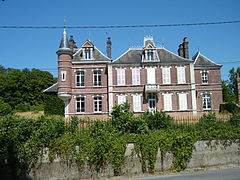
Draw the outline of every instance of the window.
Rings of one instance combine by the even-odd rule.
[[[102,82],[101,84],[101,70],[96,70],[97,71],[94,71],[93,76],[93,80],[94,82],[93,81],[94,86],[101,86]]]
[[[210,94],[203,94],[202,99],[203,105],[203,109],[211,109],[211,99]]]
[[[205,71],[201,73],[202,81],[202,83],[208,83],[208,72]]]
[[[141,96],[139,95],[133,95],[133,111],[136,112],[140,112],[141,110],[141,103],[142,105],[141,100]]]
[[[153,52],[147,52],[147,60],[151,61],[152,59],[153,61]]]
[[[83,97],[77,97],[76,100],[76,111],[77,113],[84,112],[85,112],[85,98]]]
[[[85,59],[91,59],[91,53],[90,49],[85,49]]]
[[[162,72],[163,84],[170,84],[171,83],[171,79],[170,68],[162,68]]]
[[[149,110],[152,111],[156,109],[156,95],[149,95],[148,98],[148,102]]]
[[[84,86],[84,71],[78,71],[80,72],[76,72],[75,77],[75,81],[77,82],[75,82],[77,87],[82,86]]]
[[[94,112],[102,112],[102,97],[94,97]]]
[[[126,102],[126,96],[124,95],[119,95],[118,98],[118,105],[123,104]]]
[[[61,81],[66,81],[66,71],[61,71]]]
[[[132,84],[135,85],[139,85],[140,83],[140,69],[138,68],[133,68],[132,71]]]
[[[147,84],[155,84],[155,68],[147,68]]]
[[[125,85],[125,69],[117,69],[117,84],[120,85]]]
[[[183,93],[179,94],[179,110],[187,110],[187,94],[186,93]]]
[[[177,67],[177,74],[178,80],[178,84],[181,84],[186,83],[185,76],[185,67]]]
[[[172,110],[172,94],[163,94],[164,100],[164,109],[165,111],[169,111]]]

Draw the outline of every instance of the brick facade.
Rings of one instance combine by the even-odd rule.
[[[131,110],[137,113],[143,112],[149,110],[164,110],[170,113],[179,112],[194,113],[211,110],[218,111],[220,103],[222,103],[221,77],[220,70],[221,66],[216,64],[204,56],[199,52],[191,59],[186,58],[188,55],[188,40],[184,38],[185,45],[181,48],[185,47],[184,54],[179,49],[179,54],[177,55],[161,47],[156,47],[151,37],[145,37],[143,48],[130,49],[119,58],[113,61],[102,53],[89,41],[84,42],[81,48],[77,49],[76,44],[70,46],[67,38],[65,30],[63,36],[58,53],[58,96],[65,101],[65,116],[84,116],[96,118],[107,118],[113,106],[121,101],[125,101],[131,104]],[[111,51],[111,43],[109,38],[107,44],[108,51]],[[106,52],[110,56],[111,52]]]

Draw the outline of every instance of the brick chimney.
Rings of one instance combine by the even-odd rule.
[[[179,56],[184,57],[183,54],[183,45],[181,44],[179,45],[178,54]]]
[[[111,60],[111,46],[112,44],[111,39],[112,38],[108,37],[107,44],[107,58],[108,56]]]
[[[189,59],[188,45],[189,42],[188,41],[187,37],[184,37],[182,45],[183,45],[183,57]]]

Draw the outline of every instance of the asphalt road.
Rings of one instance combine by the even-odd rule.
[[[225,170],[213,170],[201,172],[186,173],[182,173],[169,175],[155,176],[140,178],[130,179],[133,180],[240,180],[240,169],[229,169]]]

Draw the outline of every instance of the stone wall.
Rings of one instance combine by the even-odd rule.
[[[240,165],[240,139],[235,140],[222,140],[200,141],[196,141],[193,152],[192,157],[188,165],[189,169],[193,168],[197,168],[213,166],[234,165]],[[69,164],[56,158],[52,163],[48,162],[47,153],[41,164],[31,170],[30,175],[32,179],[39,180],[57,180],[84,179],[93,177],[99,177],[103,176],[108,177],[113,176],[113,169],[109,163],[107,166],[97,172],[86,163],[83,168],[79,169],[77,167],[75,164]],[[142,170],[141,159],[137,154],[133,152],[134,144],[130,143],[127,147],[125,154],[125,159],[124,163],[122,167],[122,171],[123,175],[138,175],[142,174]],[[161,153],[159,148],[156,162],[155,171],[158,172],[167,170],[171,169],[173,160],[173,154],[170,152],[166,153],[165,157],[161,158]]]

